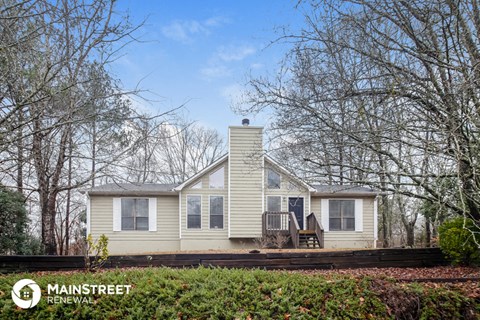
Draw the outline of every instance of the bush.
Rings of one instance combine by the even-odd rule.
[[[439,227],[439,245],[444,254],[450,259],[451,259],[453,264],[458,265],[458,264],[465,265],[480,264],[480,250],[479,246],[480,240],[480,230],[471,219],[460,217],[447,221]]]
[[[84,259],[85,257],[85,267],[87,271],[96,271],[104,265],[108,259],[109,254],[108,251],[108,238],[103,233],[97,240],[93,240],[92,234],[89,234],[86,239],[85,250]]]
[[[28,239],[27,232],[27,212],[25,208],[25,198],[21,193],[11,190],[0,184],[0,255],[11,254],[23,254]]]
[[[384,280],[340,275],[327,275],[309,276],[301,273],[271,272],[259,270],[244,270],[208,268],[188,269],[147,268],[143,269],[118,269],[94,273],[68,272],[37,273],[4,275],[0,277],[0,319],[215,319],[400,319],[478,319],[480,309],[475,308],[475,298],[467,297],[461,292],[438,287],[430,289],[422,284],[407,284]],[[24,278],[33,279],[43,290],[49,284],[69,285],[90,284],[105,284],[132,285],[130,293],[122,295],[79,295],[92,298],[93,302],[80,304],[48,303],[44,293],[38,305],[30,309],[17,308],[8,294],[15,282]]]

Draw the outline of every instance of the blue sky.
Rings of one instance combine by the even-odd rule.
[[[234,113],[231,108],[243,88],[249,74],[260,75],[272,74],[277,68],[278,63],[284,55],[287,46],[278,44],[272,46],[268,45],[279,36],[278,28],[285,27],[295,30],[303,20],[300,12],[294,9],[296,1],[248,1],[180,1],[166,0],[158,1],[118,0],[117,10],[123,12],[128,11],[134,23],[147,18],[147,22],[136,34],[143,42],[130,44],[112,66],[114,74],[119,77],[126,88],[133,88],[137,86],[148,91],[142,94],[152,102],[146,102],[138,99],[135,103],[138,107],[157,112],[161,112],[185,103],[188,117],[206,126],[214,128],[226,137],[228,125],[239,124],[243,116]],[[266,125],[269,118],[265,115],[254,117],[250,115],[251,123],[257,125]]]

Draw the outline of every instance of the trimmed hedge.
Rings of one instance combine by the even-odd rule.
[[[397,284],[394,280],[362,278],[336,275],[328,276],[317,276],[272,271],[205,268],[194,269],[147,268],[143,269],[122,269],[92,273],[73,272],[20,274],[0,276],[0,319],[7,319],[238,319],[352,319],[382,319],[407,318],[438,319],[477,318],[480,314],[478,301],[465,297],[461,293],[440,288],[430,289],[419,284]],[[79,284],[83,283],[133,285],[129,295],[90,295],[93,304],[48,304],[45,298],[47,284]],[[42,290],[42,298],[36,307],[24,310],[17,308],[11,299],[10,292],[14,283],[22,278],[30,278],[37,282]]]

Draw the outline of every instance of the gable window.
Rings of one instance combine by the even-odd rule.
[[[209,176],[209,186],[210,188],[219,189],[223,189],[224,187],[224,167],[222,167],[216,171]]]
[[[190,229],[200,229],[201,227],[201,196],[191,195],[187,195],[187,228]]]
[[[202,187],[202,181],[200,181],[196,183],[190,188],[193,189],[201,189]]]
[[[210,228],[213,229],[223,229],[224,207],[224,197],[222,196],[210,196]]]
[[[267,196],[267,211],[278,212],[282,211],[281,210],[281,196]]]
[[[121,230],[149,230],[149,199],[122,198],[121,201]]]
[[[268,169],[267,172],[267,183],[268,189],[280,189],[281,179],[280,174],[277,172],[271,169]]]
[[[355,231],[355,200],[329,200],[329,231]]]

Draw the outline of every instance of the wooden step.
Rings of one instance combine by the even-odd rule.
[[[315,231],[313,230],[299,230],[299,234],[302,235],[315,235]]]

